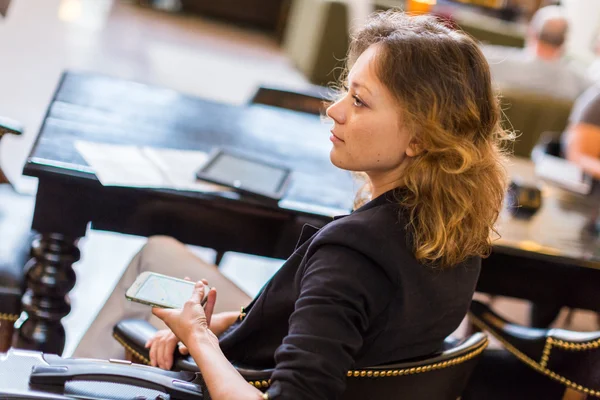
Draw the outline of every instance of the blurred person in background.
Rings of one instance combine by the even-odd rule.
[[[600,89],[597,85],[588,90],[581,96],[577,100],[574,106],[569,119],[569,125],[562,138],[562,145],[566,158],[570,161],[580,166],[585,172],[594,177],[595,180],[600,180]]]
[[[489,63],[494,84],[500,89],[509,89],[527,90],[557,98],[574,100],[590,86],[591,82],[581,73],[563,59],[564,51],[568,30],[568,22],[562,8],[558,6],[548,6],[539,9],[533,16],[528,29],[525,48],[521,49],[509,47],[483,45],[482,49]]]

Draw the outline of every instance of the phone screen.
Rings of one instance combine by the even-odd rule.
[[[190,299],[194,289],[195,283],[190,281],[186,281],[159,275],[150,275],[143,283],[135,295],[137,299],[168,308],[182,308],[185,302]]]

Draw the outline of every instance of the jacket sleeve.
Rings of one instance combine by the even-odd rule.
[[[275,354],[276,367],[272,377],[272,385],[268,392],[269,398],[278,400],[291,399],[337,399],[345,389],[347,372],[354,364],[354,358],[361,349],[364,335],[373,319],[382,312],[389,303],[393,292],[393,286],[381,268],[359,252],[340,245],[327,244],[316,249],[307,261],[299,281],[299,296],[289,322],[289,332]]]

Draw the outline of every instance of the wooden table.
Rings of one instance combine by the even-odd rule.
[[[40,178],[32,227],[42,235],[34,245],[27,277],[27,289],[23,299],[23,315],[16,325],[18,332],[13,343],[18,347],[61,353],[64,345],[64,330],[59,321],[71,310],[66,296],[76,282],[71,265],[79,259],[77,240],[84,235],[89,222],[92,228],[146,236],[158,234],[170,235],[186,243],[211,247],[222,253],[228,250],[287,259],[305,222],[320,226],[331,220],[330,215],[314,210],[349,210],[356,187],[348,173],[334,168],[329,161],[328,125],[315,116],[259,105],[236,107],[182,95],[173,91],[108,77],[68,72],[63,76],[24,171],[26,175]],[[216,146],[233,147],[289,166],[295,171],[292,185],[285,199],[286,207],[262,205],[228,195],[112,187],[103,187],[74,147],[75,140],[209,151]],[[594,290],[600,278],[597,241],[578,237],[587,208],[563,209],[557,193],[547,192],[544,208],[529,221],[516,220],[505,213],[500,225],[503,239],[498,242],[491,257],[485,260],[478,288],[482,291],[541,301],[555,297],[558,289],[578,287],[577,292],[564,297],[565,304],[600,311],[600,291]]]
[[[547,303],[591,310],[600,312],[600,240],[597,234],[589,230],[591,220],[600,207],[600,197],[596,191],[590,195],[586,196],[571,193],[543,182],[535,177],[533,163],[529,160],[515,158],[507,168],[511,177],[520,177],[541,187],[543,196],[542,208],[529,218],[516,218],[505,208],[496,226],[501,236],[495,243],[491,256],[483,262],[483,268],[477,287],[478,291],[530,300],[540,304]]]
[[[147,236],[161,234],[173,236],[183,242],[214,248],[221,253],[228,250],[286,259],[293,250],[302,226],[307,222],[320,227],[331,220],[331,215],[306,211],[317,206],[321,209],[351,210],[354,183],[349,173],[333,167],[329,161],[329,127],[317,116],[261,105],[242,107],[227,105],[182,95],[174,91],[103,76],[67,72],[62,78],[24,170],[24,174],[40,178],[32,227],[42,235],[33,248],[34,256],[27,277],[27,289],[23,299],[23,317],[17,322],[18,334],[14,342],[17,347],[61,353],[64,345],[64,330],[59,320],[71,311],[66,296],[76,282],[71,265],[79,259],[77,240],[84,236],[89,223],[96,229]],[[294,169],[293,180],[283,203],[289,208],[259,204],[237,198],[230,193],[215,194],[102,186],[91,169],[73,146],[76,140],[190,150],[209,151],[218,146],[239,149],[272,162],[281,163]]]

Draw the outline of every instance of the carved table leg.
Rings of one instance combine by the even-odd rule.
[[[15,347],[62,355],[65,343],[65,331],[60,320],[69,313],[71,309],[67,294],[74,286],[77,279],[71,265],[80,259],[80,252],[76,245],[76,240],[59,234],[44,234],[37,237],[32,244],[32,258],[25,267],[26,275],[26,290],[22,300],[22,314],[15,324],[16,334],[12,342]]]

